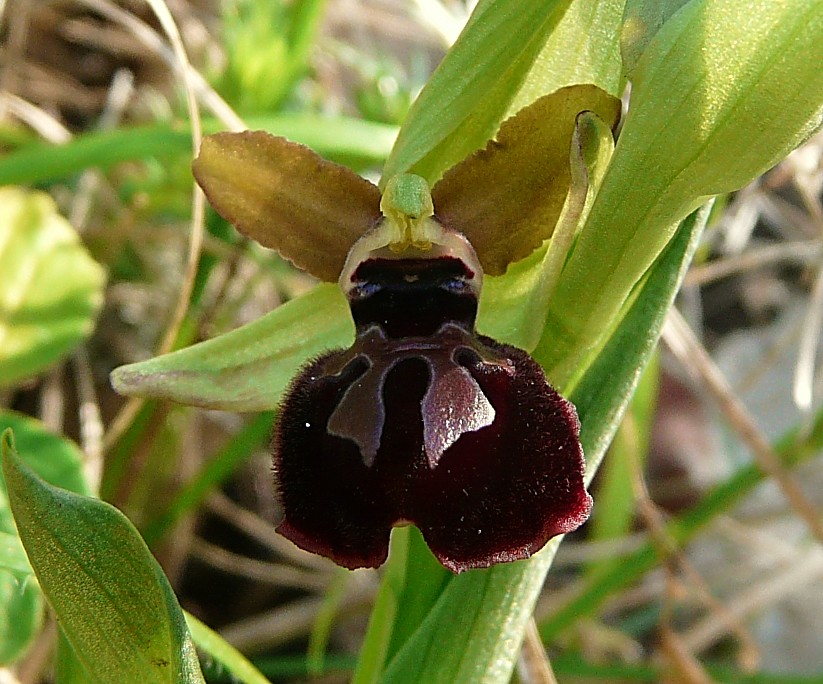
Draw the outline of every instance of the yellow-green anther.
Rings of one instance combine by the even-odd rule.
[[[431,239],[429,221],[433,214],[433,205],[428,184],[422,177],[411,174],[401,174],[390,179],[381,198],[380,209],[391,225],[394,233],[389,246],[394,251],[402,251],[411,246],[426,250],[431,247]]]

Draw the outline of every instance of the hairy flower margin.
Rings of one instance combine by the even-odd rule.
[[[526,257],[552,235],[571,185],[570,149],[580,113],[595,109],[613,126],[619,109],[615,100],[592,86],[572,86],[540,99],[504,123],[490,145],[450,169],[431,191],[423,179],[406,173],[390,180],[384,192],[347,169],[324,160],[305,147],[262,132],[222,133],[206,138],[192,169],[215,210],[244,233],[322,279],[337,280],[348,302],[357,333],[350,348],[327,352],[303,366],[285,393],[273,439],[275,485],[284,516],[277,530],[302,548],[323,555],[348,568],[380,566],[387,557],[392,526],[415,523],[441,564],[455,572],[529,557],[554,536],[574,530],[588,518],[592,503],[583,483],[584,463],[575,408],[548,384],[541,368],[524,351],[476,333],[475,322],[484,272],[502,274],[511,262]]]

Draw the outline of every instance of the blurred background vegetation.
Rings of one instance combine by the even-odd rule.
[[[34,359],[24,374],[0,378],[0,428],[25,413],[80,445],[99,481],[100,495],[128,513],[155,552],[184,606],[249,655],[273,681],[348,681],[379,579],[375,571],[348,572],[298,550],[272,532],[277,513],[267,443],[273,415],[233,415],[153,401],[127,402],[108,385],[108,374],[115,366],[152,357],[165,344],[177,349],[251,321],[314,285],[312,279],[239,235],[210,209],[193,279],[186,278],[192,232],[191,131],[180,70],[161,26],[146,3],[136,0],[5,0],[0,41],[0,182],[46,191],[106,275],[105,286],[87,283],[87,318],[97,317],[93,331],[79,327],[53,355],[42,341],[28,339]],[[535,614],[560,682],[655,682],[673,662],[685,681],[819,682],[823,677],[823,554],[793,504],[751,467],[751,452],[792,443],[789,461],[804,461],[797,478],[811,503],[823,506],[823,479],[815,407],[795,400],[810,386],[823,396],[823,375],[814,361],[823,299],[823,138],[819,134],[751,186],[718,202],[704,245],[680,295],[679,308],[710,355],[662,350],[648,371],[593,489],[597,503],[592,521],[563,544]],[[286,135],[376,180],[400,121],[470,13],[472,2],[438,0],[167,0],[193,68],[189,75],[208,131],[246,126]],[[54,630],[47,625],[13,675],[21,682],[47,681]],[[10,263],[9,228],[0,224],[0,258],[7,275],[26,261]],[[192,294],[178,327],[174,308],[189,286]],[[48,337],[61,338],[60,311]],[[38,245],[29,245],[21,259],[37,257]],[[226,680],[204,663],[210,681]]]

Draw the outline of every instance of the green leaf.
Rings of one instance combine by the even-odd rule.
[[[0,532],[0,573],[8,572],[22,580],[33,573],[26,557],[25,551],[19,538],[16,533]]]
[[[26,651],[41,627],[43,607],[41,593],[38,586],[29,579],[4,570],[0,570],[0,628],[0,665],[8,665],[18,660]]]
[[[423,681],[432,683],[467,684],[481,681],[490,684],[508,682],[527,621],[560,540],[556,538],[530,560],[498,565],[484,571],[469,571],[451,579],[427,617],[391,662],[382,681],[386,684],[403,684]],[[635,387],[642,369],[654,349],[662,324],[698,241],[708,212],[704,211],[687,220],[639,289],[633,304],[595,362],[589,369],[571,398],[576,404],[582,422],[581,439],[587,459],[587,480],[593,476]]]
[[[309,359],[329,349],[349,346],[353,342],[354,328],[346,302],[337,285],[322,284],[310,292],[279,307],[264,317],[224,335],[163,356],[118,368],[112,373],[111,380],[115,389],[122,394],[170,399],[180,403],[233,411],[261,411],[276,408],[281,395],[300,366]]]
[[[57,213],[56,207],[49,196],[16,188],[0,188],[0,387],[8,387],[43,370],[67,354],[91,333],[97,313],[102,303],[102,291],[105,279],[102,268],[89,256],[71,225]]]
[[[544,336],[536,351],[553,381],[565,385],[586,367],[636,283],[671,238],[678,222],[708,197],[738,189],[780,160],[819,125],[823,111],[823,3],[794,0],[783,2],[736,0],[693,0],[670,18],[650,41],[636,68],[631,103],[612,161],[587,221],[552,300]]]
[[[630,405],[615,435],[598,475],[597,504],[587,526],[590,541],[614,541],[629,534],[636,516],[636,500],[632,479],[636,468],[644,468],[648,451],[652,420],[656,403],[659,374],[659,353],[656,353],[644,370]],[[608,572],[621,564],[623,559],[606,557],[590,566],[588,576],[595,577]]]
[[[41,592],[31,576],[32,571],[18,536],[6,493],[5,480],[0,476],[0,664],[12,663],[23,654],[40,627],[42,608]],[[90,491],[82,472],[82,454],[72,442],[52,434],[37,420],[9,411],[0,411],[0,432],[12,428],[24,453],[27,464],[47,481],[87,495]]]
[[[453,575],[440,564],[430,551],[418,529],[412,526],[395,529],[392,533],[389,559],[384,571],[380,587],[370,618],[366,635],[361,647],[352,684],[369,684],[382,681],[381,677],[386,664],[394,656],[417,629],[432,609],[442,591]]]
[[[162,571],[130,522],[117,510],[104,502],[51,486],[42,480],[15,452],[10,429],[2,434],[2,464],[11,506],[20,535],[41,586],[75,652],[93,680],[98,682],[153,683],[203,682],[196,656],[181,610]]]
[[[555,28],[549,36],[509,110],[512,114],[543,95],[572,84],[593,84],[615,97],[621,97],[624,86],[619,47],[619,39],[625,0],[573,0]]]
[[[443,567],[430,551],[419,530],[411,526],[408,533],[408,546],[406,576],[412,580],[405,583],[395,617],[390,647],[387,654],[391,659],[411,636],[427,616],[445,587],[454,575]]]
[[[626,0],[622,28],[615,32],[620,36],[620,49],[625,72],[633,80],[636,67],[650,41],[659,30],[680,8],[692,0]]]
[[[48,483],[80,494],[91,495],[92,491],[83,472],[84,456],[75,443],[51,432],[40,421],[16,412],[0,409],[0,433],[9,427],[13,430],[16,444],[26,464]],[[15,527],[6,500],[2,499],[3,503],[0,507],[0,531],[15,533]],[[4,481],[0,477],[0,495],[5,495]]]
[[[512,102],[549,35],[569,5],[569,0],[521,0],[517,2],[498,2],[494,0],[480,0],[463,31],[412,106],[384,169],[383,182],[400,173],[410,172],[422,176],[432,186],[445,170],[484,145],[511,107]]]

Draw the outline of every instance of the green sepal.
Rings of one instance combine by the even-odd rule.
[[[350,345],[354,338],[354,326],[345,300],[338,287],[330,284],[321,284],[305,295],[290,301],[257,320],[231,332],[172,353],[115,369],[110,378],[116,391],[126,395],[169,399],[184,404],[231,411],[263,411],[275,408],[282,393],[303,363],[325,351]]]

